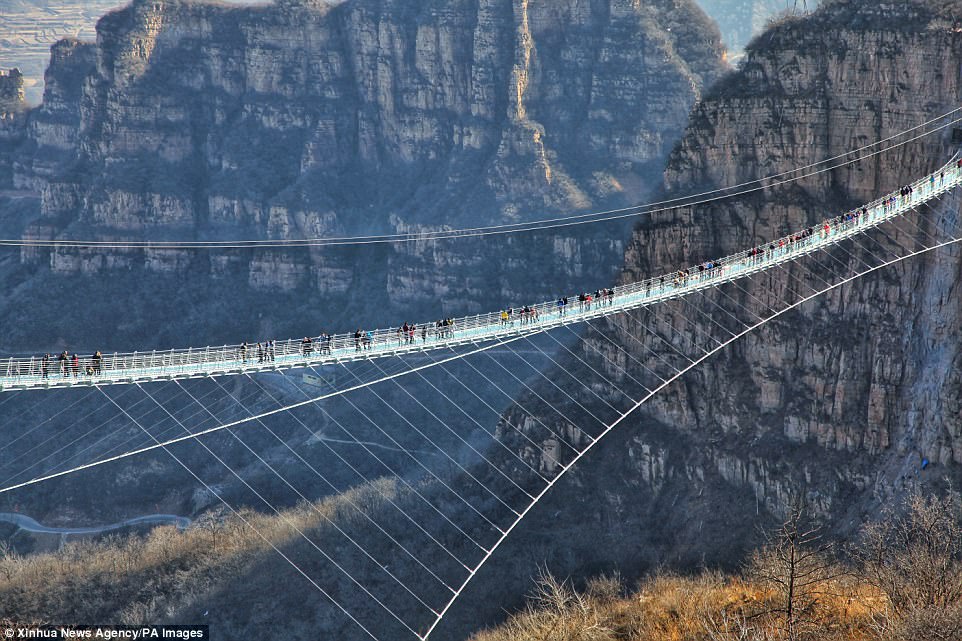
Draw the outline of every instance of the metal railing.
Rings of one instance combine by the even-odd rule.
[[[912,210],[916,206],[944,194],[962,183],[962,174],[955,155],[945,166],[911,184],[913,192],[905,197],[896,191],[858,208],[795,233],[729,256],[636,282],[602,290],[604,294],[589,301],[578,301],[579,295],[569,296],[567,306],[560,300],[528,306],[526,314],[514,309],[506,321],[502,311],[450,319],[450,325],[427,323],[413,325],[406,334],[398,327],[316,337],[305,343],[303,339],[157,351],[107,354],[62,360],[60,356],[12,358],[0,362],[0,391],[52,388],[85,385],[122,384],[234,374],[319,365],[388,356],[492,340],[539,331],[564,324],[579,322],[677,297],[755,273],[821,249]]]

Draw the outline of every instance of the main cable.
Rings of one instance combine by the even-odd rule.
[[[294,248],[401,243],[476,237],[552,229],[617,220],[647,214],[652,214],[724,200],[798,181],[859,162],[905,145],[962,122],[962,118],[956,118],[910,138],[841,163],[785,179],[782,177],[804,171],[883,144],[958,113],[961,107],[949,111],[925,122],[875,142],[820,161],[753,180],[679,197],[611,210],[540,219],[532,221],[477,227],[414,233],[294,239],[261,239],[226,241],[118,241],[31,239],[0,239],[0,246],[47,248],[159,249],[239,249]]]

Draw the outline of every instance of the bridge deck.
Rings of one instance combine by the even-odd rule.
[[[438,329],[431,323],[417,325],[412,339],[400,336],[396,328],[375,331],[359,341],[351,334],[333,335],[328,344],[315,339],[308,352],[297,338],[276,343],[275,349],[259,354],[256,345],[244,349],[239,345],[142,352],[105,354],[98,366],[89,355],[76,366],[51,358],[46,364],[42,358],[12,358],[0,363],[0,391],[127,384],[252,373],[387,357],[492,341],[580,322],[679,297],[766,270],[824,248],[913,210],[919,205],[941,196],[962,183],[962,173],[953,158],[947,165],[912,183],[913,194],[905,198],[894,192],[866,205],[867,213],[848,219],[831,218],[813,227],[814,233],[800,240],[787,236],[765,244],[760,254],[751,249],[710,262],[718,266],[701,270],[699,266],[617,287],[614,296],[582,305],[572,296],[566,308],[553,301],[533,306],[534,314],[522,320],[516,313],[507,324],[502,321],[500,311],[455,319],[453,326]]]

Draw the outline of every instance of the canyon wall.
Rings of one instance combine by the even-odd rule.
[[[19,148],[24,142],[25,110],[23,77],[17,68],[6,71],[0,70],[0,188],[12,186],[12,168],[14,160],[12,150]]]
[[[659,393],[578,465],[529,531],[545,527],[546,516],[575,542],[558,559],[559,567],[650,567],[665,562],[687,567],[706,562],[736,565],[757,537],[757,524],[784,514],[789,503],[802,498],[840,534],[848,533],[914,489],[959,485],[962,456],[960,307],[956,299],[962,268],[957,250],[925,255],[837,289],[746,336]],[[813,15],[784,21],[753,42],[742,64],[705,94],[666,167],[664,195],[674,197],[747,182],[832,157],[891,136],[958,107],[962,93],[962,9],[925,2],[876,3],[847,0],[828,3]],[[594,389],[568,387],[589,412],[573,410],[572,425],[591,425],[591,413],[621,402],[617,388],[643,393],[635,382],[651,375],[640,367],[655,355],[683,362],[673,351],[699,355],[691,340],[709,349],[748,323],[822,285],[817,275],[852,271],[912,248],[958,230],[958,200],[919,212],[920,227],[907,223],[804,263],[743,281],[685,303],[669,304],[614,318],[586,336],[577,354],[612,382],[604,386],[586,364],[570,363]],[[637,226],[627,250],[624,283],[737,252],[800,229],[868,201],[940,166],[957,150],[951,127],[856,163],[741,197],[658,213]],[[529,416],[538,399],[526,397],[504,420],[540,436]],[[533,413],[559,429],[566,424],[543,407]],[[557,452],[556,437],[542,441],[544,451]],[[574,513],[587,529],[566,525]],[[555,464],[541,455],[546,470]]]
[[[758,330],[710,366],[656,399],[648,412],[670,418],[676,427],[706,440],[719,437],[736,445],[729,456],[755,440],[768,441],[767,455],[757,457],[748,446],[737,459],[713,467],[737,466],[745,476],[769,477],[769,483],[754,490],[776,512],[785,509],[777,484],[819,491],[823,508],[839,517],[855,504],[892,499],[903,491],[906,477],[916,480],[923,457],[939,467],[926,469],[921,480],[958,476],[962,450],[958,379],[960,308],[952,298],[960,277],[958,257],[952,252],[920,257],[886,273],[872,274],[856,286],[836,289],[791,317]],[[675,195],[756,179],[813,163],[891,136],[959,106],[962,49],[957,10],[928,3],[875,3],[834,1],[811,17],[784,22],[757,40],[738,71],[715,86],[695,112],[683,140],[670,159],[665,177],[667,193]],[[872,199],[936,168],[954,153],[951,127],[881,154],[789,184],[771,187],[738,202],[724,201],[662,214],[636,231],[627,253],[625,279],[761,244]],[[919,213],[924,229],[906,225],[888,230],[889,238],[857,244],[836,256],[849,270],[895,254],[893,241],[912,247],[955,232],[956,213],[943,214],[942,229],[930,208]],[[765,314],[765,301],[789,301],[819,284],[802,267],[748,282],[732,296],[755,316]],[[818,453],[838,465],[806,478],[806,461],[793,460],[797,452]],[[818,269],[829,270],[833,260],[823,259]],[[726,305],[725,293],[714,300]]]
[[[389,233],[506,223],[638,201],[646,195],[702,89],[722,72],[720,35],[693,3],[616,0],[513,0],[289,2],[247,8],[169,0],[139,1],[100,20],[96,45],[65,41],[54,46],[43,105],[31,115],[29,138],[12,180],[42,194],[38,217],[23,233],[32,239],[155,240],[291,239]],[[272,293],[295,294],[326,308],[362,313],[373,322],[398,322],[398,315],[469,313],[530,297],[553,296],[559,288],[592,287],[610,277],[624,249],[625,224],[593,229],[576,228],[553,234],[381,246],[202,253],[178,250],[24,249],[21,261],[56,276],[138,273],[206,279],[255,298]],[[368,302],[350,301],[356,291],[366,291]],[[338,323],[348,312],[337,312],[324,321]]]

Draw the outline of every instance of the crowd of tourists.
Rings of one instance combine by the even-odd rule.
[[[87,376],[91,377],[101,375],[103,371],[103,355],[99,350],[89,357],[80,357],[78,353],[71,354],[66,349],[55,357],[46,352],[40,359],[32,359],[27,367],[28,372],[21,372],[35,375],[39,374],[43,379],[47,379],[53,374],[58,374],[62,378]]]

